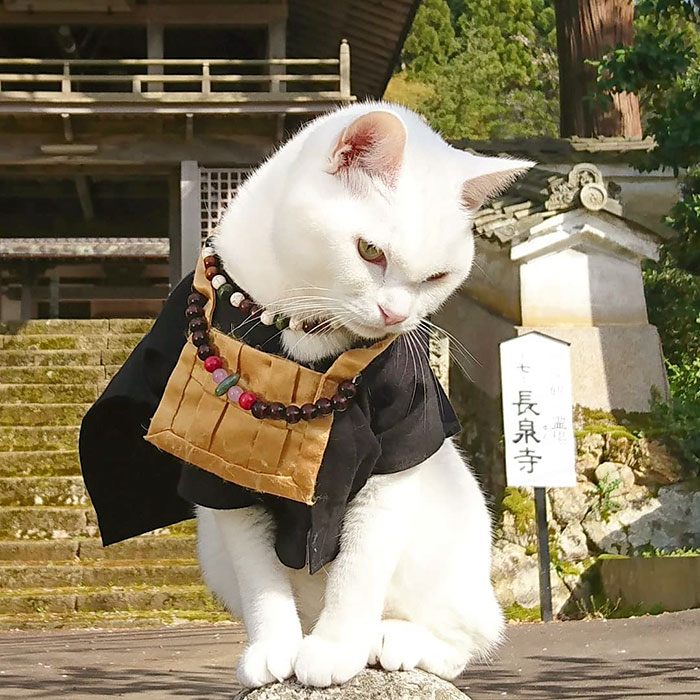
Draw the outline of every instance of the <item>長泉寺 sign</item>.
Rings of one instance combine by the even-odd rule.
[[[575,442],[573,430],[570,348],[567,343],[536,332],[531,333],[503,342],[500,347],[506,468],[506,477],[508,486],[554,487],[571,487],[576,485],[575,458]]]

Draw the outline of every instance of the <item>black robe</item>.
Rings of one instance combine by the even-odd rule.
[[[362,372],[363,382],[348,410],[335,416],[318,476],[314,506],[251,491],[164,453],[143,439],[187,338],[186,299],[192,288],[192,273],[173,290],[150,332],[144,337],[82,421],[79,446],[83,476],[97,514],[104,546],[194,517],[193,503],[221,510],[261,504],[271,511],[276,523],[276,550],[281,563],[297,570],[307,565],[313,574],[337,555],[342,521],[347,505],[372,475],[394,473],[417,465],[436,452],[446,438],[460,431],[456,416],[427,362],[426,353],[409,353],[407,343],[398,339]],[[219,304],[215,310],[213,325],[266,352],[283,354],[277,329],[248,321],[234,306]],[[333,361],[307,365],[323,373]]]

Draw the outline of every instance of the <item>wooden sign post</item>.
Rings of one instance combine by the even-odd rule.
[[[534,487],[538,534],[541,614],[544,621],[552,621],[550,566],[545,488],[550,487],[576,487],[575,456],[575,442],[573,428],[572,395],[569,344],[537,332],[531,333],[503,342],[500,347],[506,470],[506,481],[509,486]]]

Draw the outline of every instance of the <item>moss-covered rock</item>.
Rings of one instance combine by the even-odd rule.
[[[92,351],[106,349],[108,344],[108,335],[27,335],[21,334],[0,336],[2,343],[2,348],[12,350],[18,349],[33,350],[75,350]]]
[[[109,330],[110,334],[146,334],[151,328],[154,322],[153,319],[109,319]]]
[[[130,354],[131,350],[129,349],[120,349],[110,350],[101,350],[101,363],[105,365],[122,365],[126,360]]]
[[[130,559],[135,560],[196,559],[196,538],[192,535],[172,535],[168,536],[143,536],[105,547],[96,539],[79,541],[79,556],[82,561],[97,560],[119,560]]]
[[[0,324],[0,334],[19,335],[103,335],[108,333],[110,325],[108,319],[35,319],[27,321],[13,321]]]
[[[41,505],[54,506],[87,506],[88,498],[81,476],[65,476],[31,477],[0,477],[0,506],[37,506]]]
[[[80,507],[5,507],[0,510],[0,539],[34,539],[69,539],[73,537],[93,537],[97,535],[97,528],[95,516],[93,511]]]
[[[112,335],[108,336],[106,349],[111,350],[122,350],[126,349],[130,350],[134,348],[143,337],[143,334],[124,334],[122,335]]]
[[[49,366],[80,366],[85,367],[98,366],[102,363],[100,350],[93,351],[75,350],[0,350],[0,366],[28,367]]]
[[[106,371],[104,367],[15,367],[0,366],[0,384],[93,384],[106,378]]]
[[[78,426],[91,404],[86,403],[72,404],[26,404],[16,403],[14,404],[0,404],[0,426]]]
[[[0,562],[22,562],[31,561],[35,562],[72,561],[77,560],[80,544],[78,540],[50,540],[46,541],[26,540],[1,540],[0,545]]]

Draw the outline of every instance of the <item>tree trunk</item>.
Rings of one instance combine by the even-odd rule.
[[[577,136],[585,137],[610,136],[641,138],[642,132],[638,97],[634,94],[625,92],[613,95],[613,107],[604,112],[591,104],[588,98],[594,91],[597,70],[584,62],[588,59],[599,59],[609,50],[619,45],[630,46],[633,41],[634,4],[632,0],[555,0],[560,86],[560,133],[562,137]]]

